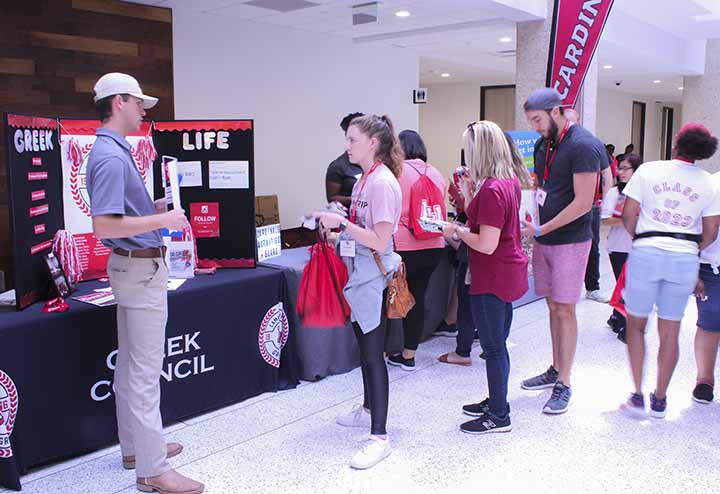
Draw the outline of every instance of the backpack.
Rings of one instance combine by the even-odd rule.
[[[419,222],[419,218],[428,217],[438,220],[445,221],[447,216],[445,202],[443,193],[427,175],[427,171],[431,165],[426,165],[425,169],[422,173],[412,165],[410,165],[420,176],[418,180],[413,184],[410,190],[410,207],[407,227],[413,234],[416,239],[421,240],[436,238],[443,235],[439,232],[427,232],[423,230]]]

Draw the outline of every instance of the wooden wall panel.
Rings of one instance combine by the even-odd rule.
[[[94,83],[102,75],[109,72],[126,72],[137,78],[147,93],[160,98],[158,105],[149,111],[148,119],[174,119],[173,67],[172,62],[172,11],[168,9],[127,3],[119,0],[32,0],[0,1],[0,112],[8,112],[77,118],[95,118],[92,100]],[[0,269],[6,272],[6,286],[12,287],[12,265],[10,247],[6,167],[3,129],[0,127]]]

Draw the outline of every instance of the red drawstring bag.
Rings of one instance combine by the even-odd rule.
[[[622,294],[625,286],[626,272],[627,262],[623,267],[620,274],[610,300],[609,305],[619,312],[624,316],[627,317],[627,313],[625,307],[625,303]]]
[[[333,328],[345,325],[347,319],[350,315],[350,308],[343,294],[343,289],[348,280],[348,273],[347,268],[343,262],[337,255],[332,246],[323,241],[319,241],[309,248],[310,254],[310,259],[303,272],[298,293],[297,311],[302,325],[320,328]]]
[[[410,165],[420,176],[413,184],[410,190],[410,207],[407,222],[403,222],[413,234],[416,239],[423,240],[434,238],[441,237],[443,233],[437,232],[428,232],[424,230],[419,222],[420,218],[424,218],[428,217],[437,220],[446,221],[447,215],[445,201],[443,193],[427,175],[429,165],[426,165],[423,173],[412,165]]]

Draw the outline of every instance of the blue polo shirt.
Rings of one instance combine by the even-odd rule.
[[[92,216],[117,215],[140,217],[156,214],[154,203],[147,190],[131,154],[131,147],[127,140],[112,130],[105,128],[100,128],[95,131],[97,137],[89,156],[86,173],[86,185],[90,199]],[[132,250],[163,246],[161,230],[154,230],[128,238],[103,239],[102,242],[106,247]]]

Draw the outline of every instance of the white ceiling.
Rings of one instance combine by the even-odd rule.
[[[379,5],[379,22],[371,24],[352,26],[351,7],[365,0],[309,0],[317,5],[285,13],[245,4],[249,0],[132,0],[136,3],[186,9],[209,15],[214,15],[314,32],[353,38],[356,43],[390,44],[412,50],[421,56],[421,84],[472,82],[489,85],[514,83],[515,69],[515,22],[539,19],[545,15],[546,0],[383,0]],[[679,101],[681,97],[682,76],[701,73],[702,60],[689,61],[702,39],[720,37],[720,0],[616,0],[598,50],[598,62],[600,66],[600,86],[669,101]],[[393,14],[399,10],[408,10],[412,16],[400,19]],[[498,40],[506,36],[512,39],[504,44]],[[439,77],[442,72],[451,73],[449,78]],[[277,2],[291,2],[299,0],[266,0]],[[602,65],[613,65],[612,70],[603,69]],[[654,85],[653,80],[663,81]]]

